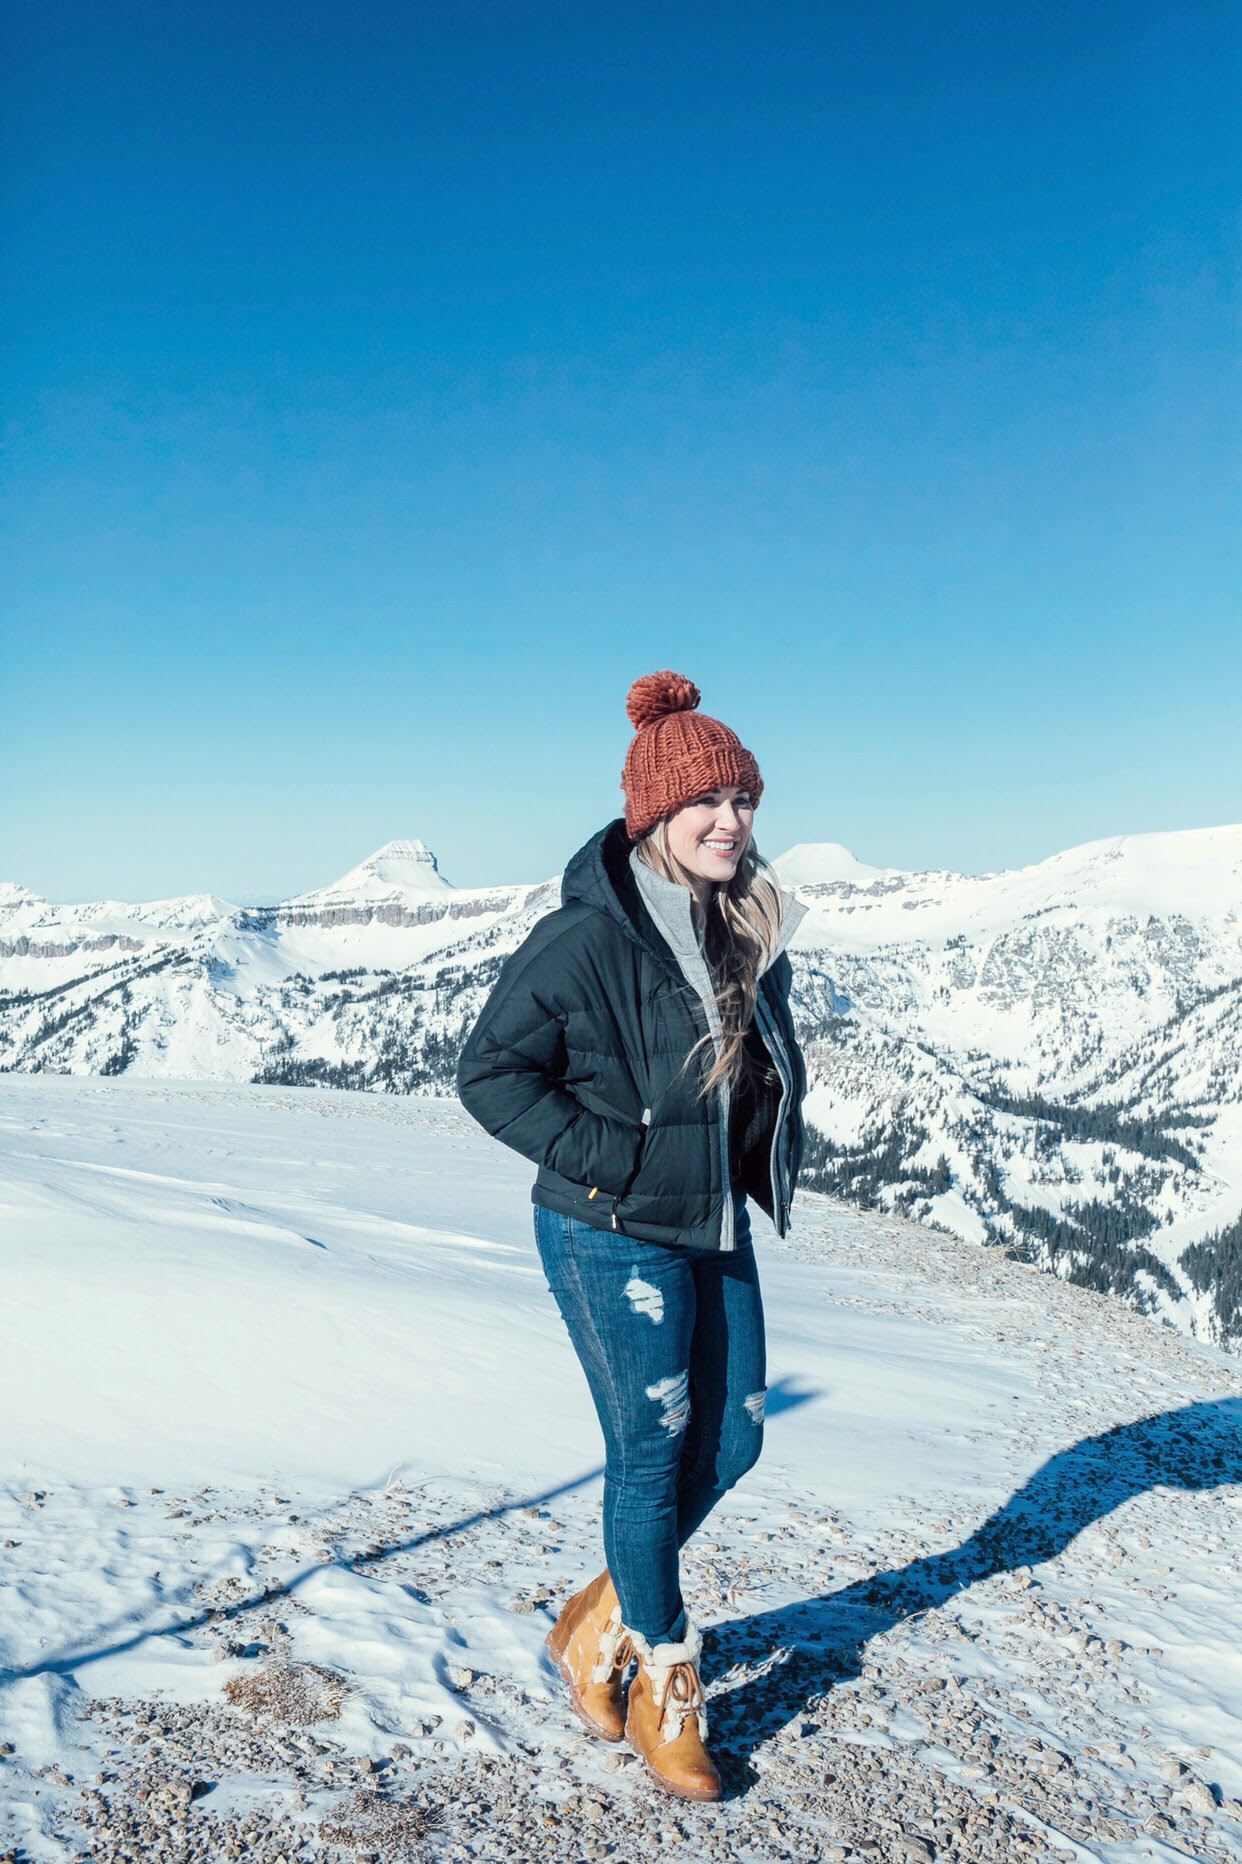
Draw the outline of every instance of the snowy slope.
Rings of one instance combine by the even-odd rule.
[[[816,1129],[805,1182],[854,1202],[921,1218],[973,1241],[997,1243],[1217,1341],[1242,1341],[1242,825],[1094,841],[1023,869],[978,876],[869,867],[837,843],[799,844],[776,862],[809,909],[794,942],[795,1009],[812,1076],[806,1113]],[[505,956],[559,899],[559,880],[493,889],[452,888],[423,841],[392,841],[331,885],[270,908],[238,908],[205,896],[138,906],[54,907],[16,886],[0,889],[0,1070],[285,1083],[451,1096],[458,1048]]]
[[[377,1857],[580,1859],[605,1838],[615,1859],[1067,1859],[1242,1858],[1242,1381],[1235,1363],[1096,1295],[902,1219],[802,1195],[785,1245],[755,1213],[770,1330],[769,1423],[764,1460],[700,1535],[688,1564],[691,1606],[705,1625],[711,1720],[732,1796],[721,1808],[673,1808],[577,1728],[541,1650],[552,1612],[597,1558],[599,1441],[586,1393],[532,1249],[529,1169],[444,1103],[271,1088],[11,1077],[0,1084],[0,1270],[6,1295],[0,1375],[6,1466],[0,1497],[0,1839],[33,1860],[109,1854],[110,1834],[134,1856],[329,1860],[333,1833]],[[439,1822],[419,1849],[420,1805]]]

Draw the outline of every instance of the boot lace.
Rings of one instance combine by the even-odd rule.
[[[705,1705],[699,1676],[695,1664],[684,1660],[670,1666],[658,1703],[658,1725],[662,1727],[666,1712],[670,1709],[684,1719],[688,1715],[704,1712]]]

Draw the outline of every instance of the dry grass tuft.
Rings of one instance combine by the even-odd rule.
[[[385,1798],[371,1790],[359,1789],[339,1803],[319,1825],[319,1837],[324,1843],[355,1847],[397,1848],[398,1853],[427,1837],[437,1823],[437,1814],[412,1802]]]
[[[331,1670],[315,1665],[273,1657],[257,1669],[232,1678],[224,1685],[223,1694],[232,1705],[259,1720],[304,1726],[339,1717],[346,1689],[343,1679]]]

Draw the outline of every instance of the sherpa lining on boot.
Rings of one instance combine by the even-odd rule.
[[[663,1744],[675,1741],[681,1734],[687,1717],[692,1713],[697,1716],[700,1738],[707,1742],[707,1717],[698,1668],[702,1643],[698,1627],[687,1618],[685,1634],[680,1642],[660,1642],[653,1646],[640,1634],[632,1630],[626,1631],[635,1655],[647,1673],[657,1709]]]
[[[621,1607],[619,1603],[613,1609],[606,1629],[600,1634],[598,1659],[591,1672],[590,1679],[592,1683],[603,1684],[608,1682],[617,1663],[618,1648],[624,1635]]]

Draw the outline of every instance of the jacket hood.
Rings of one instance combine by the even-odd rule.
[[[563,874],[561,896],[563,905],[578,901],[607,912],[640,942],[658,951],[658,934],[640,897],[629,863],[630,841],[623,817],[617,817],[590,838],[569,861]]]
[[[665,922],[673,915],[662,911],[656,921],[643,894],[650,892],[653,898],[665,890],[680,897],[685,890],[644,865],[641,890],[630,861],[633,848],[623,817],[617,817],[589,839],[568,862],[562,879],[562,904],[578,900],[609,913],[635,938],[667,963],[670,954]],[[777,947],[769,963],[784,950],[808,908],[787,891]]]

